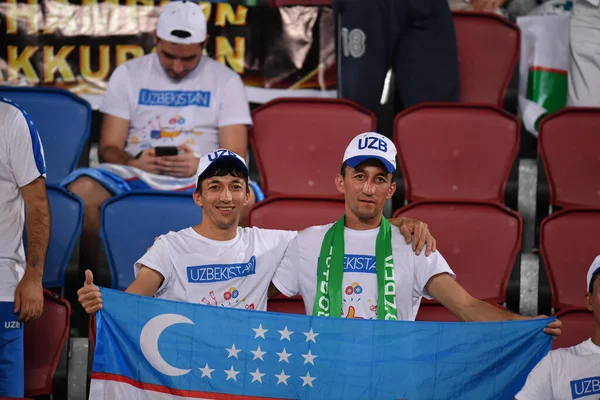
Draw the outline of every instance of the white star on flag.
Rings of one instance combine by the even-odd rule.
[[[259,359],[263,361],[264,361],[263,356],[263,355],[267,353],[261,350],[260,346],[258,346],[258,348],[254,351],[251,350],[251,353],[255,354],[253,360]]]
[[[287,385],[287,379],[290,378],[290,375],[286,375],[284,370],[282,369],[281,373],[278,375],[279,374],[274,374],[278,379],[277,385],[278,384],[282,383],[286,385]]]
[[[318,333],[314,333],[312,329],[312,327],[309,332],[302,333],[306,336],[306,341],[304,342],[308,342],[310,340],[316,343],[315,337],[319,335]]]
[[[266,375],[265,374],[260,372],[258,366],[255,372],[249,372],[249,374],[253,377],[252,382],[259,381],[261,384],[262,382],[262,376]]]
[[[306,364],[310,362],[313,366],[314,364],[313,360],[319,356],[315,355],[312,355],[311,350],[309,350],[307,354],[302,354],[302,356],[305,359],[304,364]]]
[[[306,376],[300,376],[300,377],[303,381],[303,387],[306,385],[313,387],[312,382],[313,381],[317,378],[315,377],[311,377],[309,372],[307,372]]]
[[[232,379],[237,382],[237,378],[236,377],[240,372],[235,370],[233,366],[233,364],[230,369],[231,370],[225,370],[223,371],[227,374],[227,378],[226,380]]]
[[[264,334],[269,331],[265,329],[264,330],[261,323],[258,328],[252,328],[256,333],[255,338],[262,337],[264,340],[265,338]]]
[[[206,376],[210,379],[212,379],[211,373],[215,370],[214,369],[210,369],[208,365],[208,363],[207,362],[204,368],[199,368],[202,373],[201,379],[202,378]]]
[[[288,330],[287,326],[285,326],[284,330],[279,330],[277,331],[281,334],[281,338],[280,340],[286,339],[289,341],[291,341],[290,337],[294,332]]]
[[[226,358],[234,357],[237,359],[239,359],[238,354],[241,350],[236,348],[234,343],[231,348],[226,348],[226,349],[229,353],[228,357]]]
[[[286,361],[288,364],[289,362],[288,358],[293,354],[291,353],[287,353],[285,347],[281,353],[275,353],[280,357],[278,362]]]

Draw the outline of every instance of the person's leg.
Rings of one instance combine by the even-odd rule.
[[[447,0],[402,0],[408,2],[409,7],[397,11],[407,13],[405,28],[399,33],[394,52],[394,70],[396,77],[398,100],[398,111],[422,102],[440,101],[447,102],[458,102],[460,91],[456,36],[453,21]]]
[[[336,12],[336,21],[341,20],[341,26],[339,26],[338,61],[341,65],[341,74],[338,78],[338,91],[341,97],[355,101],[366,109],[375,110],[379,106],[386,74],[391,64],[390,51],[390,32],[386,32],[386,28],[390,25],[384,22],[390,17],[386,13],[387,0],[334,0],[333,5]]]
[[[600,107],[600,7],[595,7],[586,1],[575,1],[570,24],[570,44],[571,60],[568,78],[568,87],[567,106],[573,106]]]
[[[99,261],[99,257],[100,249],[99,245],[100,241],[99,235],[100,227],[100,212],[101,206],[113,196],[105,187],[96,180],[87,176],[81,176],[67,186],[68,190],[82,199],[84,203],[84,213],[82,233],[81,238],[80,265],[84,269],[89,269],[96,274]]]
[[[20,398],[24,397],[24,360],[23,337],[23,324],[17,321],[17,316],[14,312],[14,301],[0,302],[0,393],[0,397],[15,397]]]

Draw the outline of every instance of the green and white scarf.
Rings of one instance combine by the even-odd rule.
[[[314,316],[340,317],[342,309],[342,281],[344,266],[344,226],[345,216],[342,216],[326,233],[322,243],[318,264],[317,289],[313,311]],[[377,313],[377,318],[385,320],[397,320],[396,291],[392,250],[392,240],[391,224],[383,217],[376,240],[376,269],[378,290]]]

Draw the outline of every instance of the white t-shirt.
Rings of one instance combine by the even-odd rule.
[[[23,275],[26,264],[24,249],[22,241],[25,217],[24,201],[20,189],[41,176],[45,177],[46,171],[43,149],[36,127],[26,112],[8,99],[0,97],[0,301],[14,301],[14,291],[17,284]]]
[[[342,286],[343,293],[342,316],[349,318],[376,319],[378,297],[375,252],[376,239],[379,228],[361,231],[344,228],[345,245],[344,270]],[[436,251],[426,258],[423,251],[418,257],[396,227],[392,225],[392,249],[395,272],[396,294],[396,303],[399,320],[414,320],[418,311],[422,296],[430,298],[424,287],[432,276],[442,273],[447,273],[454,277],[454,273],[440,253]],[[301,232],[290,244],[273,280],[276,287],[286,296],[293,296],[300,293],[304,301],[307,315],[312,315],[313,307],[316,294],[318,263],[322,242],[326,233],[333,224],[310,227]]]
[[[269,230],[257,228],[238,228],[236,238],[226,241],[217,241],[203,237],[190,227],[177,232],[171,232],[157,239],[147,253],[134,264],[136,277],[140,267],[144,265],[158,272],[164,277],[164,281],[154,297],[158,298],[211,305],[259,310],[266,310],[268,287],[288,245],[297,235],[296,231]]]
[[[229,68],[206,56],[202,57],[199,65],[184,78],[178,81],[171,79],[161,66],[157,54],[152,53],[124,63],[115,69],[111,77],[100,108],[101,112],[131,121],[125,151],[134,156],[144,149],[159,146],[178,146],[186,143],[200,156],[220,148],[219,127],[238,124],[248,125],[252,123],[244,85],[239,75]]]
[[[515,397],[519,400],[565,400],[569,399],[594,400],[600,399],[600,347],[594,344],[591,338],[575,346],[550,351],[531,371],[523,388]]]

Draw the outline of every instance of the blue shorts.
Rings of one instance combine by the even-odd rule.
[[[23,339],[24,335],[23,324],[17,321],[17,314],[13,313],[14,307],[14,302],[0,302],[0,397],[24,397],[24,352]]]
[[[143,181],[138,179],[127,181],[114,173],[100,169],[92,168],[80,168],[71,173],[62,181],[60,185],[66,188],[70,184],[80,177],[85,176],[89,177],[95,180],[105,187],[111,194],[118,195],[127,192],[139,190],[152,190],[152,188]],[[264,195],[260,187],[256,182],[249,180],[249,186],[255,192],[256,202],[264,200]],[[193,193],[195,190],[195,186],[186,190],[180,190],[181,193]]]

